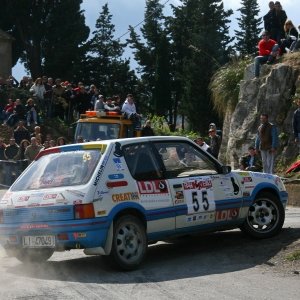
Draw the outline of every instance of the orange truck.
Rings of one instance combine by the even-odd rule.
[[[75,133],[74,138],[75,142],[79,140],[88,141],[92,141],[114,139],[120,138],[141,137],[141,131],[134,128],[132,121],[126,118],[122,114],[114,112],[106,112],[90,111],[86,111],[86,114],[81,114],[79,119],[76,123]]]

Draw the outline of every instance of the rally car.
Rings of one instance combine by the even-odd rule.
[[[187,138],[166,136],[120,139],[69,145],[47,149],[40,152],[33,163],[26,169],[5,194],[0,202],[0,242],[7,252],[23,262],[41,262],[50,258],[53,252],[74,249],[83,249],[86,255],[106,255],[108,261],[125,270],[137,268],[145,258],[148,244],[178,236],[202,232],[223,230],[238,228],[253,237],[261,239],[271,237],[279,233],[283,225],[288,197],[284,184],[278,176],[269,174],[240,171],[231,171],[231,168],[222,164]]]

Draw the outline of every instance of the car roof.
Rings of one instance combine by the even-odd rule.
[[[187,141],[192,142],[192,140],[186,137],[178,136],[149,136],[145,137],[141,137],[114,139],[104,140],[87,142],[82,144],[98,144],[96,143],[103,144],[110,144],[118,142],[118,143],[123,144],[128,144],[145,142],[152,141],[169,141],[167,142],[174,141]]]

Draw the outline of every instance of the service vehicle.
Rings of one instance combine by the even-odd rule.
[[[125,117],[124,114],[112,111],[108,112],[100,111],[86,111],[86,114],[81,114],[79,119],[75,124],[74,143],[81,137],[85,142],[92,141],[101,140],[122,138],[139,137],[141,134],[141,130],[134,128],[133,122]]]
[[[187,138],[163,136],[119,139],[68,145],[47,149],[40,152],[34,161],[13,184],[0,201],[0,242],[7,252],[23,262],[41,262],[50,258],[54,251],[60,251],[83,248],[86,255],[106,255],[109,262],[122,269],[128,270],[136,268],[144,261],[148,244],[180,236],[211,231],[216,231],[239,228],[250,236],[260,239],[271,237],[279,233],[283,225],[288,197],[284,184],[278,176],[269,174],[243,171],[231,171],[231,167],[222,164]]]

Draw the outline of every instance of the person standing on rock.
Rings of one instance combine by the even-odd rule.
[[[293,131],[296,145],[297,143],[299,147],[300,145],[300,109],[300,96],[299,94],[295,94],[295,100],[298,107],[294,112],[292,121]]]
[[[263,172],[273,174],[275,153],[278,147],[278,134],[277,129],[275,125],[269,122],[268,114],[261,114],[260,118],[261,124],[258,128],[255,144],[256,151],[261,153],[262,162],[263,166]]]

